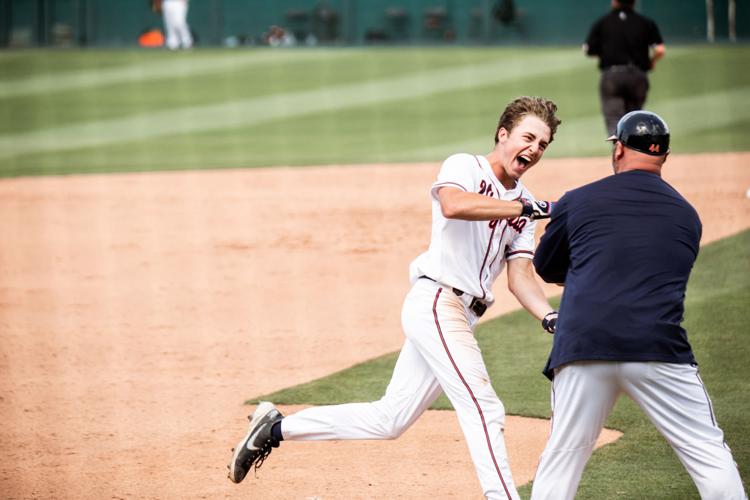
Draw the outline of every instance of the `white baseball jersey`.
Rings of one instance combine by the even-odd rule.
[[[485,497],[489,499],[520,500],[512,475],[503,436],[505,409],[492,386],[473,328],[477,318],[469,306],[471,295],[489,304],[493,301],[491,286],[508,259],[533,257],[534,222],[520,217],[513,220],[485,221],[450,220],[443,217],[437,193],[440,187],[449,186],[505,200],[531,196],[519,182],[512,190],[503,189],[485,158],[459,153],[446,160],[431,191],[433,226],[429,250],[414,260],[410,267],[410,275],[413,285],[404,302],[401,315],[405,341],[384,396],[379,401],[307,408],[282,420],[281,431],[286,440],[394,439],[399,436],[444,392],[452,403],[466,440]],[[466,292],[457,295],[453,288]],[[424,275],[431,279],[418,279]]]
[[[507,191],[498,180],[485,157],[467,154],[455,154],[446,159],[431,190],[432,204],[432,234],[429,249],[414,260],[410,267],[410,279],[413,284],[420,276],[427,276],[438,282],[461,290],[491,305],[494,301],[492,285],[504,268],[506,261],[518,258],[533,258],[535,221],[521,217],[509,220],[475,221],[448,219],[443,216],[438,196],[439,189],[443,187],[454,187],[467,192],[472,192],[502,200],[511,201],[520,198],[535,199],[519,180],[513,189]]]

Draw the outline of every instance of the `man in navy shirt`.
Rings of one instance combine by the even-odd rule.
[[[558,202],[533,259],[538,274],[547,282],[565,284],[550,358],[543,372],[552,380],[552,406],[554,423],[534,480],[532,500],[573,498],[599,433],[621,392],[633,399],[667,440],[691,476],[703,499],[747,499],[739,474],[715,417],[684,329],[680,325],[683,318],[686,285],[700,246],[701,223],[695,209],[673,188],[661,178],[661,170],[669,151],[669,130],[663,119],[648,111],[632,111],[617,123],[612,160],[615,174],[567,193]]]

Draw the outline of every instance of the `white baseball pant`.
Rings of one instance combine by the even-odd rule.
[[[474,314],[468,310],[466,300],[455,295],[450,289],[426,279],[418,279],[406,297],[402,311],[402,324],[406,338],[385,394],[380,401],[309,408],[287,417],[280,423],[284,440],[325,440],[394,439],[401,435],[429,406],[444,391],[452,403],[464,434],[485,496],[494,499],[519,499],[510,471],[503,435],[505,410],[491,385],[481,352],[473,334]]]
[[[702,499],[747,500],[735,461],[714,416],[711,402],[695,365],[659,362],[599,362],[587,361],[568,364],[556,370],[551,393],[553,415],[549,440],[543,452],[533,484],[531,500],[574,499],[581,476],[601,430],[619,395],[624,393],[634,400],[669,443],[692,478]]]
[[[187,21],[188,4],[187,0],[164,0],[162,4],[163,17],[166,31],[166,44],[168,48],[174,50],[180,48],[192,48],[193,41]]]

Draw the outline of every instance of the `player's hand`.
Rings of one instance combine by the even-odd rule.
[[[521,216],[530,218],[531,219],[544,219],[550,217],[556,203],[551,201],[531,200],[524,198],[519,198],[519,200],[523,206]]]
[[[556,330],[556,324],[558,317],[558,311],[550,311],[542,320],[542,326],[544,330],[551,334],[554,334]]]

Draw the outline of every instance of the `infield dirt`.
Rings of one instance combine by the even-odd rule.
[[[25,178],[0,180],[0,225],[4,228],[0,256],[0,437],[0,490],[4,498],[341,498],[479,498],[482,494],[453,412],[428,412],[401,439],[385,442],[283,443],[254,478],[234,486],[225,477],[230,448],[245,433],[246,398],[301,383],[401,348],[400,306],[408,287],[407,268],[411,259],[427,247],[430,227],[429,190],[439,163],[406,165],[291,168]],[[703,244],[750,227],[750,153],[670,157],[664,177],[693,203],[704,222]],[[566,190],[610,174],[609,160],[595,159],[545,160],[523,179],[538,198],[556,199]],[[548,421],[509,417],[505,434],[515,479],[520,484],[530,480],[547,436]],[[502,279],[496,284],[497,304],[488,312],[488,319],[518,307]],[[560,294],[560,288],[549,286],[548,294]]]

